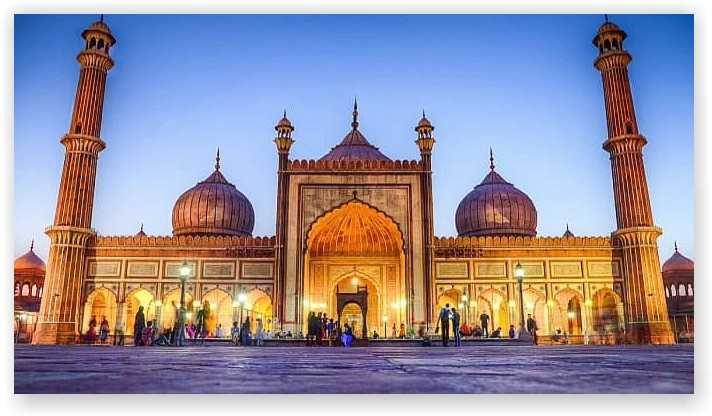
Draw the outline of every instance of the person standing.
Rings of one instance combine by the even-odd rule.
[[[490,318],[488,314],[484,312],[479,316],[482,330],[483,337],[485,337],[485,338],[489,336],[489,322]]]
[[[403,339],[406,337],[406,328],[404,323],[401,323],[400,326],[398,336],[398,338]]]
[[[451,313],[449,303],[445,305],[445,307],[441,309],[439,316],[438,323],[438,327],[435,328],[437,333],[439,328],[442,328],[442,343],[444,347],[448,347],[449,338],[449,334]]]
[[[182,347],[184,344],[186,330],[185,328],[185,324],[186,310],[182,304],[176,311],[177,313],[175,321],[174,336],[173,345],[175,346]]]
[[[531,335],[532,335],[535,346],[537,343],[537,331],[538,329],[536,321],[532,316],[533,315],[529,314],[526,322],[527,330]]]
[[[256,334],[256,345],[259,346],[263,346],[264,334],[264,329],[261,317],[257,319]]]
[[[103,344],[107,341],[109,334],[109,325],[108,321],[104,315],[102,321],[100,325],[99,338],[101,344]]]
[[[119,322],[117,322],[115,330],[114,341],[114,346],[123,346],[124,344],[124,326],[122,320],[123,319],[119,319]]]
[[[144,306],[140,306],[135,316],[134,323],[134,346],[138,346],[141,345],[141,341],[144,328],[146,327],[146,323],[144,313]]]
[[[231,330],[231,337],[233,344],[238,345],[239,343],[239,334],[240,330],[239,329],[238,322],[234,320]]]
[[[453,333],[455,341],[455,346],[457,347],[461,346],[460,322],[460,315],[457,311],[453,306],[452,311],[452,317]]]

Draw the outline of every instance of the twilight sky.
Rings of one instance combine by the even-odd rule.
[[[538,210],[538,236],[562,235],[567,222],[576,235],[607,235],[616,227],[609,160],[601,145],[607,134],[600,76],[591,64],[597,53],[591,41],[603,17],[598,15],[373,15],[284,15],[107,15],[105,19],[118,41],[111,54],[117,63],[108,78],[102,133],[107,148],[100,154],[93,226],[102,235],[131,235],[144,223],[148,235],[171,235],[171,208],[180,194],[213,172],[215,147],[220,146],[223,174],[250,198],[256,213],[255,235],[274,235],[275,220],[276,156],[273,127],[285,108],[296,129],[291,158],[320,158],[348,132],[354,95],[358,96],[362,133],[392,159],[418,159],[414,128],[423,107],[437,130],[433,157],[436,236],[455,236],[454,214],[459,202],[487,173],[489,146],[494,149],[498,173],[530,196]],[[46,260],[49,240],[42,232],[53,220],[64,149],[59,140],[68,129],[79,71],[75,58],[83,44],[79,34],[97,17],[88,15],[15,15],[14,41],[15,256],[24,253],[34,237],[36,252]],[[674,239],[685,254],[694,258],[693,133],[693,15],[611,15],[611,19],[629,34],[624,47],[634,56],[630,71],[640,131],[650,140],[644,154],[655,219],[665,232],[660,240],[661,262],[670,257]]]

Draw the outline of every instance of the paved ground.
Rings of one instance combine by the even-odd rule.
[[[456,348],[388,347],[353,348],[303,347],[283,347],[247,348],[227,346],[203,346],[179,348],[160,347],[54,346],[21,346],[15,348],[15,393],[381,393],[693,393],[694,352],[691,345],[664,346],[570,346],[550,347],[483,345]]]

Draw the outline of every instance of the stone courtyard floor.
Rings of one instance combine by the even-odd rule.
[[[384,346],[346,349],[323,347],[270,347],[196,346],[180,348],[161,347],[59,346],[15,346],[15,393],[372,393],[693,393],[694,353],[692,345],[656,346],[562,346],[482,345],[457,348]]]

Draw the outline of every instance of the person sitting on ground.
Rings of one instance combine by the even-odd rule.
[[[221,324],[218,324],[218,325],[215,332],[215,337],[219,338],[223,338],[224,336],[224,334],[223,329]]]
[[[481,328],[478,324],[477,326],[475,326],[473,333],[473,337],[477,338],[481,338],[483,335],[483,333]]]
[[[85,336],[85,339],[86,343],[91,344],[95,343],[97,338],[96,329],[96,319],[92,318],[89,324],[89,328]]]
[[[559,329],[557,328],[555,332],[552,336],[552,341],[556,342],[560,342],[561,340],[561,333],[562,333],[561,329]]]
[[[498,327],[492,332],[491,337],[492,338],[501,338],[501,327]]]
[[[376,330],[374,330],[372,335],[372,339],[378,339],[379,337],[379,336]]]
[[[353,340],[353,333],[351,328],[348,323],[345,323],[342,338],[342,342],[345,348],[351,347]]]
[[[170,345],[170,330],[166,329],[154,340],[153,345],[156,346],[166,346]],[[154,333],[157,332],[154,329]]]

